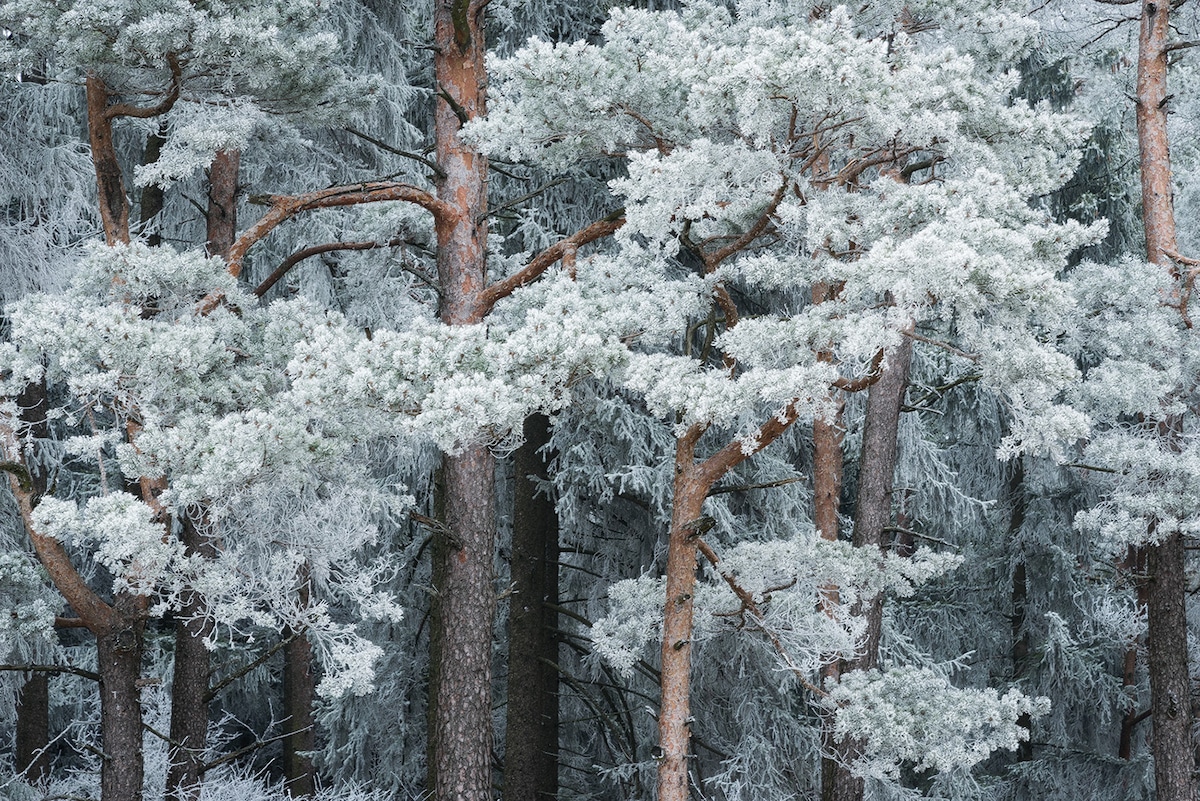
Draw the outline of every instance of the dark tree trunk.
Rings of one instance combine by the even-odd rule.
[[[897,347],[889,352],[880,377],[869,389],[865,415],[852,543],[857,548],[883,549],[885,530],[892,522],[892,490],[898,454],[898,429],[901,410],[909,379],[912,351],[912,340],[905,336]],[[831,758],[823,759],[822,801],[862,801],[865,789],[864,780],[853,775],[848,767],[858,749],[853,742],[834,743],[827,735],[826,746],[832,751]],[[867,623],[866,634],[859,655],[841,665],[839,672],[850,670],[869,670],[877,665],[882,621],[882,596],[858,605],[854,614],[865,616]]]
[[[442,582],[435,588],[439,598],[441,621],[435,632],[439,634],[433,748],[435,775],[434,797],[440,801],[488,801],[492,796],[491,753],[493,734],[491,703],[492,631],[496,599],[493,565],[495,531],[494,508],[494,458],[486,446],[474,446],[460,455],[444,458],[446,544],[440,569]]]
[[[17,698],[17,714],[15,738],[15,769],[30,782],[37,782],[48,778],[50,766],[49,741],[49,676],[45,673],[32,673],[21,689]],[[36,439],[48,438],[46,385],[44,379],[27,386],[17,399],[21,418],[29,427],[29,434]],[[44,473],[30,470],[32,500],[35,504],[47,491],[47,479]]]
[[[38,783],[49,778],[50,758],[48,751],[49,735],[49,702],[48,673],[34,673],[23,685],[17,697],[17,715],[15,739],[16,771],[31,783]]]
[[[165,196],[164,190],[156,184],[149,184],[141,189],[139,207],[139,228],[147,245],[154,247],[161,245],[161,236],[154,218],[158,216],[164,208]],[[166,141],[166,126],[161,122],[157,130],[148,135],[143,153],[142,164],[147,165],[157,162],[161,155],[162,148]],[[148,230],[153,225],[153,230]]]
[[[142,717],[140,701],[140,686],[143,630],[140,611],[144,600],[121,593],[114,602],[114,607],[122,613],[118,625],[96,634],[101,700],[101,746],[103,753],[101,776],[101,801],[141,801],[143,780]]]
[[[171,801],[196,801],[199,797],[207,740],[210,655],[203,641],[212,633],[212,621],[207,617],[203,597],[190,589],[183,592],[183,602],[175,627],[175,656],[172,686],[169,762],[166,786],[167,798]],[[185,515],[181,521],[181,539],[189,556],[215,557],[215,547],[192,518]]]
[[[539,451],[550,442],[550,422],[544,414],[528,416],[524,425],[525,443],[514,453],[514,487],[511,580],[513,591],[509,614],[509,647],[504,778],[505,801],[550,801],[557,796],[558,717],[558,664],[557,615],[552,609],[558,602],[558,518],[554,502],[535,482],[548,479],[547,461]]]
[[[315,773],[311,753],[315,748],[315,722],[313,712],[315,696],[315,672],[312,646],[303,632],[298,632],[284,648],[283,691],[283,703],[287,719],[284,725],[290,733],[283,740],[283,764],[286,789],[293,798],[310,797],[316,793]],[[303,571],[299,591],[301,605],[308,606],[310,589],[307,571]],[[291,636],[292,631],[285,631],[285,636]]]

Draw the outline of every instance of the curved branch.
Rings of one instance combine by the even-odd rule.
[[[128,103],[120,103],[109,106],[104,113],[105,118],[110,121],[118,117],[151,118],[165,114],[171,110],[179,98],[182,86],[182,70],[176,54],[167,54],[167,59],[171,75],[171,83],[167,93],[160,102],[153,106],[143,107]]]
[[[253,294],[257,297],[261,297],[268,291],[298,263],[313,256],[328,252],[347,250],[355,251],[368,250],[386,247],[393,247],[412,242],[405,238],[395,238],[385,243],[380,243],[372,241],[356,242],[333,242],[314,245],[298,250],[286,257],[275,270],[255,289]]]
[[[243,260],[250,248],[283,222],[305,211],[387,201],[405,201],[419,205],[431,212],[440,222],[452,221],[460,214],[452,204],[437,198],[427,191],[405,183],[381,181],[329,188],[294,196],[268,195],[251,197],[251,202],[269,205],[267,213],[238,237],[229,252],[229,272],[235,276],[240,275]]]
[[[706,273],[712,273],[727,258],[748,246],[764,232],[784,195],[789,184],[787,180],[783,180],[765,209],[751,228],[731,243],[704,258]]]
[[[624,210],[621,209],[554,244],[533,258],[526,266],[516,273],[485,288],[480,294],[476,303],[475,313],[479,319],[489,313],[498,301],[510,295],[517,289],[538,279],[550,266],[579,247],[614,233],[625,223]]]

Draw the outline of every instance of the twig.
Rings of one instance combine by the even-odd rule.
[[[228,686],[263,664],[272,656],[299,636],[302,632],[294,631],[254,660],[233,672],[212,686],[205,694],[204,699],[206,703],[210,702]]]
[[[82,677],[99,683],[102,677],[97,673],[69,665],[15,665],[5,664],[0,666],[0,671],[31,672],[40,672],[54,674],[60,674],[65,673]]]
[[[728,493],[749,491],[759,489],[766,489],[773,488],[807,480],[806,476],[796,476],[794,477],[767,482],[745,485],[719,487],[715,487],[709,491],[708,496]]]

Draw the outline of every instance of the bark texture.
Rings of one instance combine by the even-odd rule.
[[[558,664],[557,615],[552,608],[558,604],[558,518],[553,499],[539,489],[536,479],[548,479],[547,461],[539,451],[550,442],[550,427],[548,417],[537,413],[527,418],[524,425],[525,443],[514,453],[514,486],[511,579],[513,593],[509,613],[509,647],[504,778],[505,801],[548,801],[556,797],[558,764]]]
[[[486,446],[474,445],[458,455],[446,457],[443,464],[445,543],[435,572],[440,622],[433,630],[432,705],[433,724],[430,743],[431,791],[436,801],[488,801],[492,796],[491,756],[493,735],[491,704],[492,631],[495,608],[493,559],[495,535],[494,499],[495,459]],[[487,161],[458,135],[465,121],[485,113],[486,72],[484,67],[483,4],[477,0],[455,0],[437,4],[434,23],[435,54],[434,61],[438,98],[435,108],[435,155],[442,174],[438,181],[435,226],[438,244],[437,265],[441,297],[441,320],[448,325],[471,324],[481,318],[479,300],[486,284]]]
[[[129,242],[129,204],[124,185],[122,172],[113,140],[112,118],[109,112],[110,91],[102,78],[93,73],[88,75],[85,82],[88,117],[88,130],[92,159],[96,173],[100,213],[106,241],[110,245]]]
[[[212,633],[212,621],[207,617],[203,597],[189,589],[182,594],[182,605],[175,626],[175,657],[172,682],[169,761],[166,788],[168,801],[196,801],[199,797],[207,742],[210,654],[203,641]],[[193,519],[185,516],[181,523],[181,539],[188,555],[212,559],[216,554],[214,546]]]
[[[240,154],[238,150],[222,150],[216,154],[209,168],[209,188],[206,218],[206,250],[209,255],[219,255],[227,259],[237,236],[237,201]]]
[[[101,700],[101,739],[103,754],[101,773],[101,801],[141,801],[143,784],[142,715],[140,703],[140,686],[143,633],[141,610],[145,600],[122,593],[114,600],[114,607],[118,612],[117,624],[96,633]]]
[[[1158,801],[1195,801],[1195,754],[1192,742],[1185,606],[1185,555],[1181,535],[1175,533],[1147,547],[1148,582],[1145,596],[1149,627],[1147,644],[1151,699],[1156,797]],[[1182,277],[1170,258],[1177,250],[1167,123],[1167,64],[1170,4],[1166,2],[1142,2],[1140,21],[1136,109],[1146,246],[1149,261],[1162,265],[1178,281]],[[1177,417],[1167,417],[1159,423],[1159,434],[1168,448],[1179,450],[1182,421]]]
[[[313,706],[315,699],[315,666],[312,645],[302,631],[285,645],[282,690],[286,721],[284,725],[289,733],[282,741],[285,788],[293,798],[312,797],[316,792],[315,770],[310,754],[316,746]],[[298,592],[301,605],[306,607],[310,601],[310,584],[307,571],[303,571]],[[294,632],[285,629],[284,636],[289,638]]]

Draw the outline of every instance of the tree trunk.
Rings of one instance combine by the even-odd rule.
[[[153,219],[163,211],[165,198],[164,190],[156,184],[150,184],[141,188],[139,207],[139,230],[148,246],[155,247],[161,245],[161,234]],[[148,135],[143,153],[142,164],[147,165],[157,162],[161,155],[162,148],[166,141],[166,123],[160,123],[158,129]]]
[[[492,796],[491,759],[492,736],[491,693],[492,628],[494,623],[495,459],[485,445],[473,445],[458,455],[446,457],[443,464],[445,544],[436,587],[441,621],[430,634],[440,640],[432,646],[434,684],[433,721],[429,763],[434,773],[431,790],[436,801],[488,801]],[[481,0],[454,0],[437,4],[434,23],[435,73],[439,96],[435,108],[435,151],[441,174],[437,188],[438,197],[455,211],[436,215],[437,263],[444,324],[457,325],[479,322],[482,312],[478,303],[486,283],[487,163],[484,156],[458,136],[463,123],[485,113],[486,72],[484,66],[483,7]]]
[[[1150,682],[1156,793],[1157,801],[1195,801],[1195,755],[1192,743],[1185,606],[1186,590],[1184,548],[1179,533],[1171,533],[1160,543],[1147,546],[1148,585],[1146,594],[1149,629],[1147,645]],[[1167,120],[1167,60],[1169,32],[1169,3],[1143,2],[1140,22],[1136,110],[1143,202],[1143,214],[1148,260],[1169,270],[1178,287],[1182,276],[1169,258],[1177,250]],[[1170,415],[1159,422],[1159,435],[1168,449],[1179,451],[1182,420]]]
[[[116,152],[113,139],[112,121],[108,114],[109,94],[107,86],[99,76],[91,72],[85,79],[89,138],[97,181],[99,205],[106,242],[110,245],[129,242],[129,204],[124,185],[122,172]]]
[[[449,541],[443,551],[440,585],[436,587],[442,619],[435,632],[441,637],[435,652],[438,658],[433,749],[435,775],[434,796],[439,801],[488,801],[492,796],[491,755],[493,729],[491,706],[492,631],[495,609],[493,558],[495,534],[494,505],[494,458],[486,446],[474,446],[460,455],[444,458],[446,535]]]
[[[558,604],[558,518],[553,499],[540,490],[534,479],[548,479],[547,461],[539,451],[550,442],[550,422],[544,414],[534,414],[524,421],[524,444],[514,453],[514,486],[511,576],[513,591],[509,614],[509,646],[504,781],[505,801],[552,801],[557,795],[558,718],[558,664],[557,615],[550,607]]]
[[[879,379],[870,386],[866,407],[858,480],[858,489],[853,536],[854,547],[882,551],[884,530],[892,520],[892,490],[898,454],[898,425],[904,397],[908,385],[913,342],[905,336],[889,354]],[[831,752],[830,757],[823,759],[822,801],[862,801],[865,789],[865,781],[853,775],[849,768],[857,749],[853,742],[834,743],[827,733],[825,745]],[[867,619],[866,634],[858,656],[838,666],[838,674],[848,670],[868,670],[877,666],[882,618],[882,597],[878,596],[857,606],[854,613]]]
[[[101,801],[141,801],[143,780],[142,719],[140,691],[143,628],[139,612],[145,600],[122,592],[113,603],[120,616],[118,625],[96,634],[101,700],[101,746],[103,753],[101,773]]]
[[[283,740],[283,765],[286,790],[293,798],[310,797],[316,794],[315,771],[310,753],[315,749],[315,722],[313,711],[315,696],[315,669],[312,646],[303,632],[299,632],[284,648],[283,693],[283,704],[286,716],[285,728],[290,732]],[[299,591],[301,605],[308,606],[310,598],[310,584],[307,570],[303,570]],[[284,636],[290,636],[293,632],[285,629]]]
[[[219,255],[226,258],[237,236],[236,221],[240,151],[236,150],[220,150],[214,157],[209,169],[209,188],[206,230],[206,250],[209,255]]]
[[[49,675],[41,672],[31,674],[19,692],[17,699],[17,714],[15,738],[16,771],[32,783],[49,778],[50,756],[48,752],[49,738]],[[35,439],[46,439],[49,435],[46,415],[47,409],[47,391],[44,377],[41,381],[29,384],[16,399],[21,418],[29,427],[29,434]],[[47,478],[43,472],[31,471],[31,499],[34,504],[47,492]]]
[[[15,771],[33,785],[49,778],[50,758],[48,751],[49,735],[49,708],[48,673],[34,673],[25,681],[17,697],[17,715],[15,741]]]
[[[199,797],[207,740],[210,654],[204,642],[214,628],[206,613],[203,598],[193,590],[184,590],[182,607],[175,625],[175,653],[172,686],[169,763],[166,785],[166,797],[171,801],[196,801]],[[190,516],[185,515],[181,521],[181,539],[189,556],[215,557],[215,547]]]
[[[709,479],[695,462],[695,447],[704,429],[694,425],[677,443],[671,529],[669,535],[666,574],[666,595],[661,653],[661,699],[659,713],[658,801],[687,801],[689,794],[688,758],[690,734],[690,661],[697,551],[696,538],[701,531],[704,499],[716,478]]]

